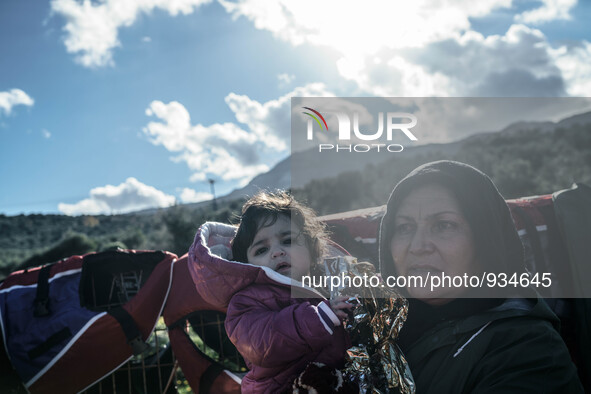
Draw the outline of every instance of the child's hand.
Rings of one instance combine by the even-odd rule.
[[[345,296],[339,296],[330,300],[330,306],[333,311],[342,322],[348,317],[348,312],[355,306],[345,301],[349,298]]]

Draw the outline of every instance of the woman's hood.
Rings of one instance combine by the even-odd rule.
[[[445,160],[428,163],[417,168],[410,173],[395,186],[388,200],[386,211],[381,221],[379,242],[380,270],[384,276],[396,275],[389,245],[393,234],[392,224],[394,215],[403,199],[413,190],[424,185],[434,183],[440,184],[450,189],[458,200],[461,209],[473,232],[477,256],[484,265],[487,272],[503,272],[507,273],[518,272],[525,272],[524,251],[507,204],[489,177],[475,168],[463,163]]]
[[[221,223],[207,222],[198,229],[193,243],[189,250],[188,259],[188,266],[197,291],[207,302],[221,308],[226,308],[232,296],[239,291],[252,284],[262,284],[292,286],[300,288],[306,297],[317,297],[321,295],[312,290],[302,288],[300,283],[278,273],[267,267],[257,266],[250,264],[232,261],[231,242],[236,232],[236,227]]]

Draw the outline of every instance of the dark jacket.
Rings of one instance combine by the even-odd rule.
[[[583,389],[578,379],[576,370],[570,359],[569,353],[556,328],[559,321],[543,300],[508,299],[498,307],[462,318],[444,320],[436,324],[412,343],[402,346],[416,383],[417,393],[582,393]]]
[[[206,223],[199,229],[189,252],[189,267],[197,290],[203,298],[221,310],[227,309],[225,325],[229,337],[244,358],[250,370],[243,379],[241,387],[243,393],[280,393],[291,389],[293,380],[303,371],[309,362],[320,362],[335,368],[343,365],[346,350],[350,345],[349,339],[337,317],[320,294],[268,268],[232,261],[227,254],[225,259],[219,256],[231,252],[227,246],[234,235],[235,228],[221,223]]]

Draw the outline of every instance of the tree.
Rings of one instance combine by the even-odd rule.
[[[192,243],[196,230],[200,224],[194,222],[191,212],[187,208],[180,206],[176,206],[169,209],[163,217],[164,222],[172,239],[172,252],[180,256],[186,253]]]
[[[40,254],[36,254],[19,265],[18,269],[22,269],[53,262],[75,255],[80,255],[95,251],[97,247],[96,242],[84,234],[71,234],[55,246]]]

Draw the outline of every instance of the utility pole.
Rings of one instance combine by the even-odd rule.
[[[215,194],[215,190],[214,186],[215,180],[210,178],[208,180],[210,184],[211,194],[213,195],[212,206],[213,210],[216,211],[217,209],[217,203]]]

